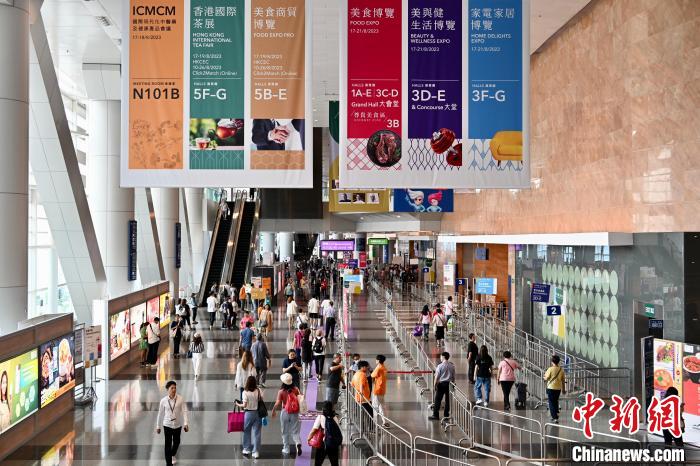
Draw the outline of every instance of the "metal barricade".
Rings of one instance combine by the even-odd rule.
[[[542,430],[542,425],[539,421],[522,416],[477,405],[473,410],[472,415],[473,437],[473,445],[488,450],[511,457],[520,458],[538,457],[544,455],[544,444]]]
[[[490,454],[424,437],[416,436],[413,441],[414,466],[424,465],[437,466],[446,465],[450,466],[455,465],[466,465],[470,466],[478,464],[480,466],[501,466],[501,460],[497,457]]]
[[[454,426],[459,428],[465,436],[456,443],[461,446],[464,442],[473,440],[473,424],[472,419],[473,405],[466,394],[462,391],[452,382],[450,386],[451,407],[450,411],[451,415],[447,420],[444,426],[445,431]]]

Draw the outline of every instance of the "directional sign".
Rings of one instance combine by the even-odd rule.
[[[550,290],[550,285],[541,283],[533,283],[531,291],[531,302],[541,302],[545,303],[549,302]]]
[[[430,271],[429,267],[423,267],[422,272],[424,273],[428,273]]]
[[[547,306],[546,311],[547,309],[547,316],[561,316],[561,306],[559,305],[549,305],[551,306]]]
[[[357,268],[358,266],[358,259],[351,259],[347,261],[347,263],[348,267],[353,268]]]
[[[457,286],[466,286],[467,282],[467,279],[465,278],[457,278],[456,281]]]

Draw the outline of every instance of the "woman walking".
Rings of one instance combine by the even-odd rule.
[[[290,449],[296,447],[296,454],[301,456],[302,452],[300,436],[301,424],[299,417],[299,402],[298,398],[301,394],[299,390],[294,386],[291,374],[286,373],[281,375],[280,379],[282,384],[277,396],[276,402],[271,411],[271,416],[274,417],[278,409],[281,410],[280,419],[282,434],[283,446],[282,453],[286,455],[290,453]]]
[[[259,331],[266,336],[270,334],[272,330],[272,323],[273,321],[271,307],[269,304],[265,304],[264,308],[262,310],[259,315],[258,323]]]
[[[488,407],[488,403],[490,398],[491,378],[491,371],[494,364],[493,360],[489,354],[486,345],[482,345],[475,362],[476,366],[476,384],[474,389],[477,406],[482,403],[484,407]],[[485,396],[482,400],[482,386],[484,387]]]
[[[308,327],[303,330],[303,335],[301,349],[301,357],[303,365],[303,374],[304,380],[308,380],[311,375],[311,366],[314,360],[314,356],[313,352],[311,331]]]
[[[324,404],[322,414],[318,415],[315,421],[312,429],[307,438],[309,444],[319,430],[323,432],[323,439],[318,446],[314,447],[315,454],[314,466],[320,466],[323,464],[326,457],[329,459],[331,466],[339,466],[339,450],[342,443],[342,434],[339,427],[337,416],[333,408],[333,403],[327,400]]]
[[[264,403],[261,392],[257,385],[255,376],[250,376],[246,380],[241,402],[236,401],[235,404],[244,410],[244,418],[243,445],[242,455],[246,456],[250,455],[252,450],[252,458],[256,460],[259,456],[259,451],[261,444],[261,434],[262,420],[258,413],[258,407],[260,403]]]
[[[189,348],[189,352],[191,353],[192,357],[194,376],[195,381],[199,378],[203,354],[205,349],[203,343],[201,335],[199,333],[195,333],[192,341]]]
[[[323,332],[320,328],[316,330],[316,337],[309,337],[312,338],[312,345],[313,357],[317,378],[319,382],[322,380],[323,368],[324,368],[326,347],[327,341],[323,334]]]
[[[553,423],[558,423],[559,413],[559,398],[561,393],[565,393],[565,377],[564,370],[559,366],[560,358],[557,354],[551,357],[551,366],[548,368],[543,377],[546,383],[546,390],[551,418]]]
[[[436,346],[440,347],[444,346],[445,328],[446,323],[446,319],[440,307],[438,307],[432,320],[433,325],[435,326],[435,330]]]
[[[431,320],[430,312],[428,305],[424,305],[423,310],[422,308],[421,315],[419,321],[423,328],[423,338],[428,341],[429,337],[429,331]]]
[[[503,352],[503,360],[498,364],[497,381],[501,386],[504,398],[504,410],[510,410],[510,401],[509,397],[511,389],[515,382],[515,370],[521,369],[519,365],[516,361],[512,359],[512,354],[508,351]]]
[[[257,375],[252,354],[250,350],[245,350],[241,359],[237,366],[235,377],[235,387],[240,389],[240,399],[242,399],[243,394],[246,381],[251,376],[255,378]]]
[[[289,330],[294,329],[297,318],[298,311],[297,309],[297,305],[292,296],[287,297],[286,313],[288,320],[288,326]]]

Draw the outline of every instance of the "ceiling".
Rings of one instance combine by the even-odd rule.
[[[119,36],[123,23],[125,0],[45,0],[42,9],[43,18],[62,90],[66,94],[80,98],[88,96],[82,67],[84,63],[120,64]],[[314,0],[313,25],[313,101],[315,126],[328,126],[328,101],[337,99],[339,82],[338,68],[339,44],[338,30],[340,0]],[[591,0],[531,0],[531,52],[535,51]]]

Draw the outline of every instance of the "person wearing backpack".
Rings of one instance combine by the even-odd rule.
[[[332,402],[326,401],[323,406],[322,414],[318,415],[310,432],[307,439],[307,443],[311,444],[314,437],[321,431],[323,439],[318,446],[314,447],[314,466],[321,466],[324,462],[327,456],[332,466],[339,466],[339,454],[343,439],[342,433],[339,426],[337,416]]]
[[[298,398],[301,394],[298,388],[294,386],[291,374],[285,373],[280,376],[282,384],[277,396],[276,402],[271,411],[271,417],[275,417],[277,410],[281,410],[280,419],[283,445],[282,452],[285,455],[289,454],[296,444],[296,453],[299,457],[302,453],[302,447],[300,437],[301,423],[299,417],[300,407]]]
[[[515,370],[521,369],[519,365],[516,361],[512,359],[512,354],[508,351],[503,352],[503,360],[498,364],[497,380],[502,389],[504,398],[504,410],[510,410],[510,399],[509,397],[511,389],[515,382]]]
[[[316,330],[316,335],[311,337],[312,339],[312,345],[313,357],[317,378],[320,383],[322,379],[323,370],[325,362],[325,354],[327,341],[323,334],[323,332],[320,328]]]
[[[548,403],[551,416],[553,423],[558,423],[560,409],[559,406],[559,398],[561,393],[565,393],[565,377],[564,370],[559,366],[560,358],[558,355],[553,355],[551,359],[551,367],[548,368],[543,377],[546,383],[546,391],[548,399]]]

